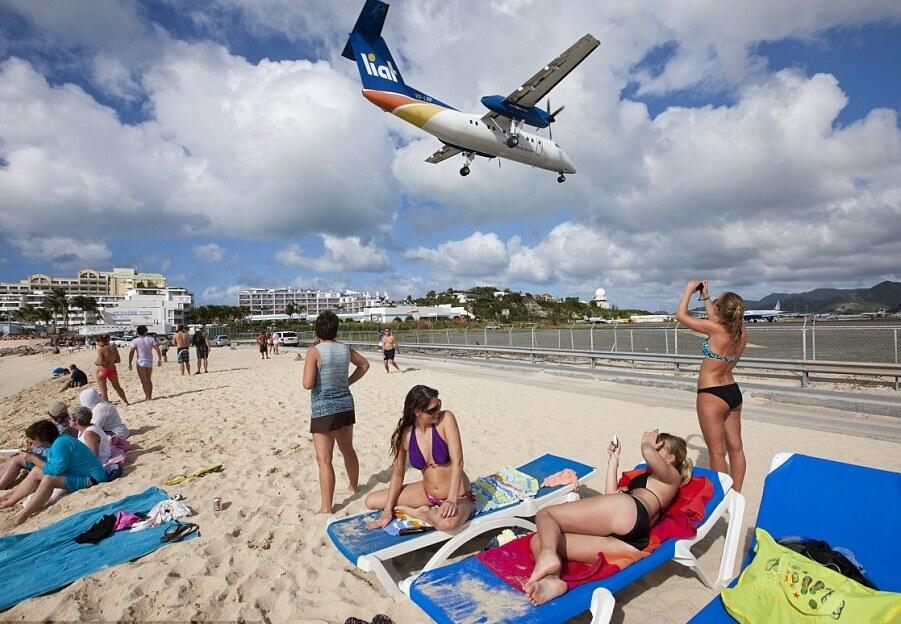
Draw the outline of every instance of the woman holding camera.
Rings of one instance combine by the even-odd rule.
[[[732,475],[734,490],[741,491],[746,468],[741,435],[741,418],[742,395],[732,373],[747,344],[747,333],[744,327],[744,300],[734,292],[723,292],[715,299],[711,299],[707,281],[688,281],[676,313],[676,319],[689,329],[708,335],[702,346],[703,360],[699,371],[696,405],[700,427],[708,449],[711,469]],[[688,311],[689,301],[694,292],[699,292],[707,314],[707,319],[700,319],[690,315]]]

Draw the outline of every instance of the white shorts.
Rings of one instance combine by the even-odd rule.
[[[153,368],[153,357],[149,358],[137,358],[137,366],[144,368]]]

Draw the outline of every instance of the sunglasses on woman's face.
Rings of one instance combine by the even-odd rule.
[[[435,406],[429,408],[421,411],[426,414],[431,415],[437,414],[436,413],[440,410],[441,406],[441,401],[439,398]]]

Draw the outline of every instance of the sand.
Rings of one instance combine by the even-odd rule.
[[[381,593],[373,575],[352,569],[326,540],[323,516],[316,515],[319,493],[309,425],[309,393],[300,387],[301,364],[292,350],[262,362],[253,347],[213,349],[210,374],[181,377],[173,360],[154,372],[158,399],[119,408],[136,444],[122,479],[67,496],[28,521],[20,530],[34,530],[80,510],[97,506],[162,483],[169,476],[221,462],[225,470],[166,490],[184,495],[201,527],[201,538],[162,549],[133,563],[98,572],[48,596],[33,598],[1,614],[1,620],[239,620],[339,622],[352,615],[368,619],[380,611],[402,624],[428,621],[412,602],[395,602]],[[445,408],[455,411],[461,427],[467,471],[471,477],[493,472],[500,462],[517,464],[549,450],[604,468],[607,442],[615,431],[623,442],[622,465],[638,462],[640,432],[655,427],[687,436],[692,458],[707,462],[689,393],[619,385],[587,379],[566,379],[544,373],[496,370],[422,359],[405,361],[401,353],[399,363],[406,373],[386,375],[379,361],[353,389],[357,407],[356,445],[361,461],[361,494],[348,498],[340,454],[336,453],[338,484],[336,515],[362,512],[362,495],[388,479],[388,444],[408,388],[421,382],[440,389]],[[764,476],[773,453],[789,450],[901,470],[898,443],[753,420],[754,410],[779,410],[779,405],[750,399],[745,407],[744,434],[749,466],[744,492],[747,498],[745,539],[756,516]],[[693,575],[670,564],[619,594],[614,622],[683,622],[713,597]],[[0,400],[0,449],[20,444],[23,427],[43,415],[60,382],[44,381]],[[711,573],[717,566],[724,532],[716,529],[700,549],[702,563]],[[119,367],[130,401],[142,398],[137,375]],[[61,357],[83,366],[93,380],[92,352],[87,350]],[[603,488],[602,476],[596,476],[583,494]],[[44,369],[44,376],[55,363],[31,356]],[[223,511],[213,512],[213,496],[222,497]],[[74,406],[77,390],[62,395]],[[10,512],[0,511],[0,524],[8,519]],[[809,408],[812,419],[825,410]]]

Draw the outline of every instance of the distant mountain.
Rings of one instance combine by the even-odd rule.
[[[875,312],[883,309],[890,313],[901,310],[901,282],[885,281],[870,288],[852,289],[821,288],[802,293],[772,293],[758,301],[746,300],[746,309],[772,309],[778,300],[784,312],[813,313],[852,313]]]

